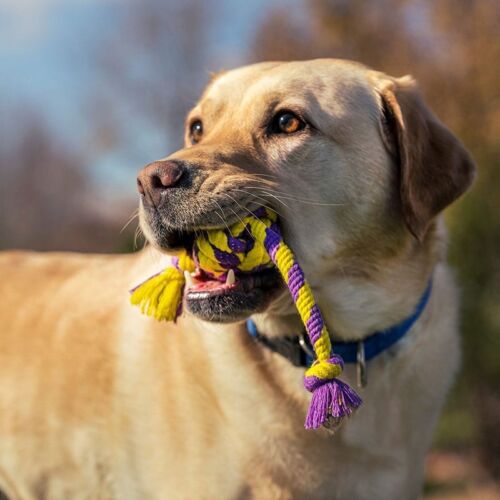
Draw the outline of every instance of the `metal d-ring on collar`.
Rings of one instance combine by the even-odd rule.
[[[364,342],[360,340],[357,344],[356,365],[357,385],[360,389],[366,387],[368,381],[367,372],[367,368],[365,355]],[[315,359],[315,354],[309,343],[306,338],[305,333],[301,332],[298,336],[298,342],[301,348],[307,356],[313,360]]]
[[[358,387],[363,388],[368,384],[368,372],[366,367],[365,346],[364,342],[360,340],[357,345],[356,360],[356,373],[357,383]],[[299,345],[309,359],[315,360],[316,356],[314,352],[309,343],[305,333],[301,332],[298,336]]]
[[[424,292],[419,301],[416,305],[412,314],[399,323],[387,329],[375,332],[361,340],[348,342],[338,341],[333,341],[333,352],[341,356],[345,363],[351,363],[356,364],[358,386],[365,387],[367,383],[367,363],[371,360],[392,347],[404,337],[423,313],[431,295],[432,287],[432,279],[430,279]],[[315,358],[313,349],[305,332],[295,335],[276,338],[269,338],[259,333],[254,322],[250,318],[247,322],[247,330],[249,334],[255,341],[286,358],[295,366],[307,368],[314,362]]]
[[[357,385],[360,389],[366,387],[368,379],[367,378],[367,371],[365,354],[364,341],[359,341],[357,345],[356,369],[357,379]]]
[[[300,346],[306,355],[313,360],[315,360],[316,356],[313,349],[312,348],[309,343],[305,333],[301,332],[298,336],[298,341]]]

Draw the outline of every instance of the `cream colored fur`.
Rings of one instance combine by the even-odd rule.
[[[433,289],[429,305],[404,340],[368,364],[368,386],[360,392],[365,404],[337,433],[304,430],[303,423],[310,395],[302,386],[303,370],[251,341],[242,324],[209,324],[185,314],[176,325],[154,322],[129,305],[127,289],[167,263],[166,257],[153,246],[138,254],[123,256],[93,256],[10,252],[0,255],[0,487],[11,499],[369,499],[394,500],[418,498],[421,490],[425,454],[431,442],[434,425],[459,363],[456,287],[445,262],[446,232],[439,219],[432,220],[420,242],[407,230],[400,209],[397,167],[380,130],[381,92],[386,77],[349,62],[321,60],[297,63],[265,63],[225,73],[210,85],[193,114],[203,113],[207,139],[170,157],[205,164],[210,177],[198,200],[242,187],[256,171],[275,175],[278,189],[288,195],[281,204],[269,196],[265,199],[279,210],[287,242],[294,248],[335,338],[358,339],[401,320],[412,311],[432,274]],[[255,135],[264,112],[278,101],[284,107],[301,109],[316,121],[317,135],[285,138],[280,143],[260,141]],[[288,294],[284,292],[265,312],[253,316],[262,332],[273,337],[299,330],[299,324]],[[342,378],[355,386],[354,366],[348,365]],[[236,196],[242,206],[256,201],[241,193]],[[143,221],[143,228],[154,245],[155,237]]]

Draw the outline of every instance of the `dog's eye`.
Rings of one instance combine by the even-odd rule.
[[[289,111],[281,111],[275,115],[270,125],[270,133],[292,134],[301,130],[305,128],[306,125],[304,121],[300,119],[297,115]]]
[[[197,143],[201,140],[203,133],[203,125],[201,121],[202,120],[196,120],[191,123],[190,128],[190,138],[192,143]]]

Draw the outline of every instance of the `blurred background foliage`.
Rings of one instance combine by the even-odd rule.
[[[329,57],[354,59],[395,76],[411,73],[417,78],[427,100],[441,119],[461,138],[476,160],[480,172],[473,190],[447,212],[450,229],[450,258],[463,291],[463,327],[464,367],[440,423],[435,446],[478,454],[492,475],[500,476],[500,167],[500,6],[498,0],[296,0],[252,3],[236,0],[145,0],[109,2],[106,9],[94,12],[93,30],[88,30],[77,40],[69,39],[64,69],[86,83],[84,91],[74,92],[76,102],[57,104],[66,94],[66,83],[46,103],[45,96],[27,98],[14,86],[0,101],[0,248],[61,249],[91,251],[130,251],[133,247],[135,221],[121,231],[134,209],[134,175],[141,165],[163,156],[180,145],[184,118],[213,71],[262,60],[284,60]],[[12,0],[0,0],[0,15],[12,16]],[[70,4],[77,9],[75,0],[46,0],[52,9]],[[24,0],[25,8],[38,15],[37,0]],[[68,120],[64,107],[77,111],[79,120]],[[26,71],[33,87],[38,85],[37,74]]]

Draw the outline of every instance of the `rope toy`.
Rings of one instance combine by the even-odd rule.
[[[320,310],[314,299],[303,272],[291,250],[283,241],[275,213],[265,208],[261,208],[226,229],[208,230],[196,238],[192,256],[185,251],[173,259],[173,265],[143,282],[131,291],[131,303],[140,307],[142,312],[159,320],[175,321],[181,312],[183,293],[185,282],[185,272],[191,273],[196,270],[224,283],[229,269],[241,274],[276,266],[288,287],[317,357],[305,373],[304,387],[313,394],[305,422],[306,429],[316,429],[322,425],[334,429],[362,403],[361,399],[352,388],[337,378],[342,373],[344,364],[341,357],[333,353],[330,338]]]

